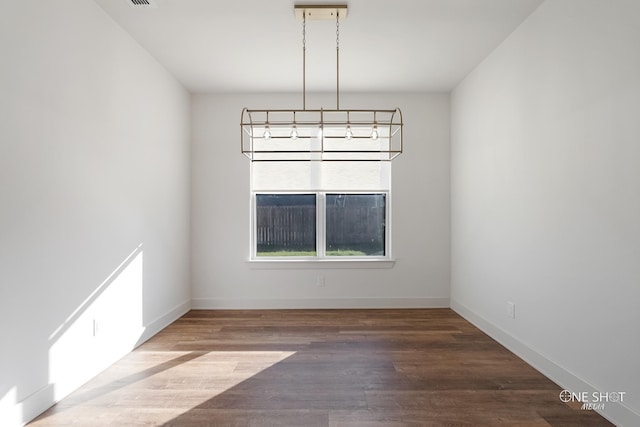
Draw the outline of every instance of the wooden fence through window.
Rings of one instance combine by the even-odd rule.
[[[316,229],[316,209],[314,205],[306,206],[258,206],[256,210],[256,239],[258,247],[264,250],[279,250],[283,249],[298,250],[304,250],[315,249]]]
[[[256,211],[256,244],[262,250],[302,250],[315,247],[316,229],[316,208],[311,204],[301,206],[257,206]],[[370,247],[384,247],[385,231],[385,206],[359,206],[326,206],[326,239],[328,246],[344,247],[348,246],[355,247],[365,246]]]

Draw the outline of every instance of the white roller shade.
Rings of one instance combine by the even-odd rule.
[[[252,191],[259,191],[386,191],[390,190],[391,180],[391,162],[360,162],[356,161],[326,162],[294,162],[281,161],[277,162],[252,162]]]

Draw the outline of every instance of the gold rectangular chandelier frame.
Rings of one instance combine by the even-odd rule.
[[[259,110],[245,108],[242,112],[241,123],[241,152],[252,161],[390,161],[402,153],[403,148],[402,131],[403,125],[401,109],[384,110]]]

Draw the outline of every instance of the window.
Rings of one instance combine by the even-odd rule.
[[[315,194],[258,194],[255,197],[255,232],[256,256],[316,256],[316,234],[317,214],[316,209],[317,199]]]
[[[285,162],[254,162],[251,166],[252,201],[251,226],[251,260],[323,260],[370,259],[390,260],[390,164],[386,162]]]
[[[304,257],[318,259],[338,257],[375,257],[384,258],[387,254],[387,233],[386,226],[387,210],[387,193],[331,193],[319,192],[314,194],[256,193],[254,199],[254,253],[257,258],[273,258]]]
[[[326,194],[325,219],[326,223],[325,228],[326,241],[325,254],[333,256],[385,256],[386,198],[386,194]]]

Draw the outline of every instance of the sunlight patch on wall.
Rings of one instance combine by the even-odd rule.
[[[17,405],[17,391],[15,385],[3,396],[0,399],[0,425],[4,426],[19,425],[22,421],[21,405]]]
[[[50,337],[49,364],[49,384],[55,384],[54,399],[59,400],[132,349],[144,331],[142,322],[143,310],[142,298],[143,286],[143,256],[142,245],[138,245],[113,271],[70,315],[55,331]]]

